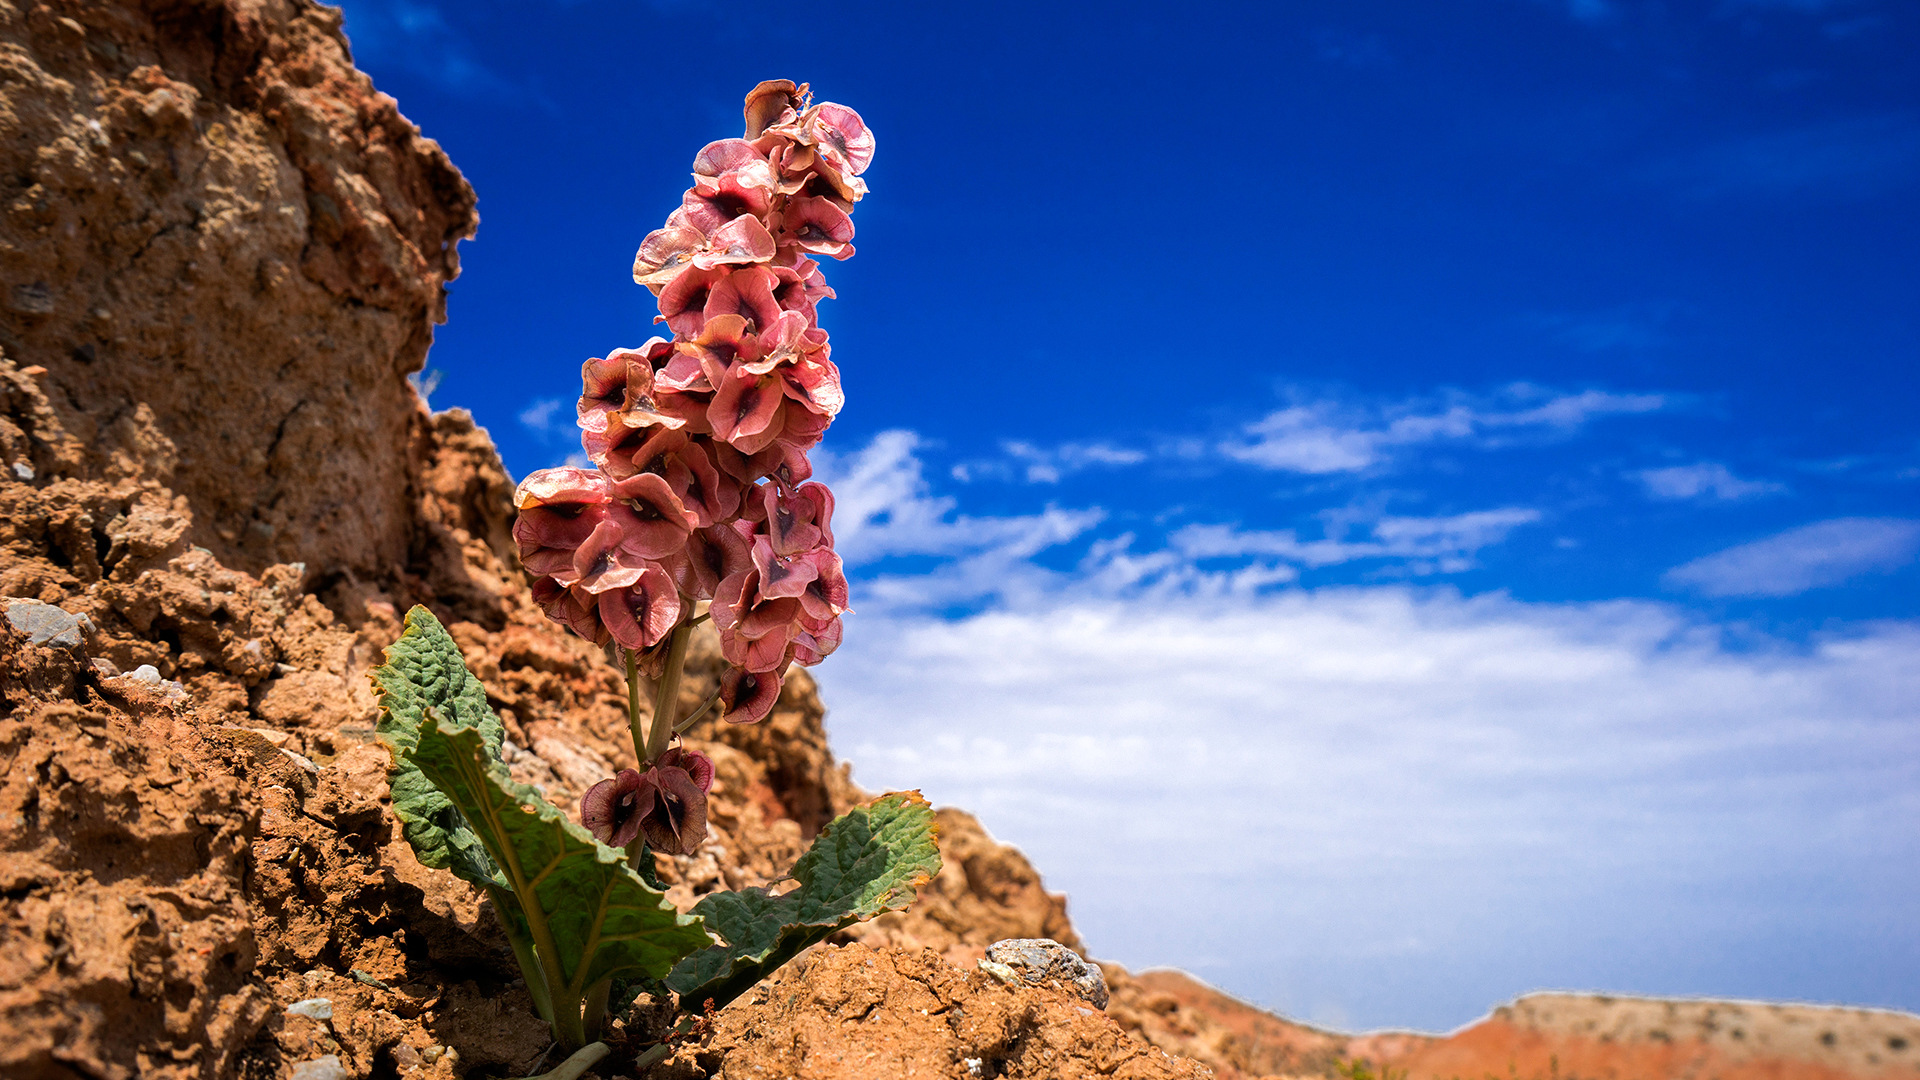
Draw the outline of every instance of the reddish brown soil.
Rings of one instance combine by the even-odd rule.
[[[0,0],[0,597],[50,604],[91,621],[80,645],[34,644],[0,618],[0,1077],[269,1079],[332,1057],[347,1076],[519,1075],[551,1055],[490,910],[474,889],[417,863],[393,826],[367,676],[409,604],[427,603],[450,628],[507,724],[513,770],[564,805],[629,756],[620,672],[532,609],[510,547],[510,483],[488,438],[460,411],[430,415],[405,378],[420,368],[457,262],[453,245],[475,228],[474,196],[448,160],[351,66],[336,12],[303,0]],[[656,1072],[676,1076],[1201,1076],[1206,1070],[1140,1040],[1238,1075],[1328,1071],[1340,1055],[1387,1048],[1289,1024],[1169,974],[1114,975],[1107,1015],[1051,990],[1011,990],[972,974],[972,961],[1001,937],[1050,937],[1080,947],[1063,907],[1027,862],[958,810],[941,811],[944,868],[912,909],[857,929],[717,1015],[710,1030]],[[861,798],[828,748],[814,684],[798,676],[764,725],[697,727],[691,741],[717,760],[710,842],[659,867],[677,903],[780,875],[823,823]],[[1603,1035],[1526,1012],[1449,1040],[1482,1056],[1431,1060],[1466,1075],[1535,1068],[1542,1048],[1604,1042]],[[1717,1042],[1714,1061],[1808,1061],[1808,1044],[1757,1013],[1741,1046]],[[1872,1066],[1870,1040],[1900,1038],[1865,1022],[1836,1029],[1848,1068]],[[712,641],[700,643],[684,700],[699,701],[717,672]],[[1410,1036],[1403,1050],[1437,1053],[1448,1044]],[[330,1017],[286,1011],[325,998]],[[1673,1047],[1703,1028],[1668,1024]]]

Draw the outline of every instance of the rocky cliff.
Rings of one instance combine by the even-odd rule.
[[[431,415],[407,381],[423,364],[476,202],[459,172],[352,65],[336,11],[302,0],[0,0],[0,797],[0,1076],[215,1078],[514,1075],[533,1071],[550,1049],[484,898],[449,875],[420,868],[393,826],[367,675],[409,604],[426,603],[450,627],[507,725],[514,771],[565,805],[626,755],[621,675],[602,654],[547,623],[529,603],[509,538],[511,485],[487,437],[460,411]],[[1324,1075],[1354,1056],[1476,1075],[1540,1072],[1556,1046],[1715,1042],[1716,1062],[1840,1060],[1837,1069],[1907,1062],[1908,1018],[1835,1026],[1836,1039],[1763,1039],[1764,1016],[1727,1035],[1728,1018],[1586,1023],[1577,1007],[1523,1003],[1453,1041],[1480,1054],[1446,1057],[1439,1039],[1355,1040],[1286,1023],[1172,974],[1109,972],[1115,999],[1104,1013],[1058,991],[1001,986],[973,966],[990,941],[1045,936],[1080,947],[1062,904],[1021,856],[951,808],[940,813],[945,868],[912,909],[849,933],[722,1013],[655,1076],[1183,1076]],[[813,683],[798,676],[766,724],[691,732],[718,765],[709,843],[660,867],[679,903],[780,875],[821,824],[862,798],[830,752]],[[718,665],[709,640],[684,691],[687,705],[704,698]]]

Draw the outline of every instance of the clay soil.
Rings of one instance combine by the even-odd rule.
[[[507,726],[511,768],[564,806],[628,755],[619,670],[531,608],[509,537],[511,484],[487,436],[460,410],[431,414],[407,379],[422,368],[462,240],[476,229],[475,196],[446,157],[352,66],[337,11],[302,0],[0,0],[0,608],[85,616],[65,638],[0,621],[0,1077],[321,1079],[525,1074],[555,1057],[485,900],[453,876],[420,867],[394,828],[368,675],[410,604],[426,603],[451,630]],[[1157,1077],[1325,1075],[1357,1055],[1401,1062],[1417,1075],[1527,1075],[1788,1077],[1911,1075],[1920,1019],[1889,1014],[1769,1015],[1766,1006],[1646,1007],[1531,998],[1452,1038],[1353,1039],[1287,1023],[1171,973],[1108,972],[1114,1000],[1104,1013],[1059,990],[1002,986],[973,966],[989,942],[1046,936],[1081,950],[1064,905],[1019,853],[995,842],[962,810],[940,811],[944,868],[913,908],[841,935],[718,1015],[653,1073],[662,1077]],[[824,823],[863,799],[827,745],[815,686],[801,674],[763,725],[696,727],[689,741],[717,761],[710,841],[696,854],[659,861],[676,903],[777,878]],[[684,703],[701,701],[719,670],[712,641],[699,643]],[[1631,1060],[1569,1047],[1653,1048]]]

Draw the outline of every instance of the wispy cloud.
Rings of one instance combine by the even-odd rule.
[[[1819,587],[1835,585],[1866,573],[1894,571],[1911,563],[1920,552],[1920,521],[1894,518],[1841,518],[1807,525],[1697,559],[1667,572],[1668,584],[1716,597],[1769,597],[1793,595]]]
[[[1414,573],[1455,572],[1472,567],[1474,552],[1504,540],[1514,528],[1541,520],[1540,511],[1526,508],[1504,508],[1442,517],[1383,517],[1370,524],[1368,540],[1349,540],[1333,537],[1302,541],[1294,530],[1244,531],[1221,525],[1190,525],[1176,532],[1168,539],[1174,549],[1193,560],[1245,556],[1266,556],[1308,567],[1320,567],[1361,560],[1386,558],[1413,560]]]
[[[1667,397],[1657,394],[1624,394],[1592,390],[1569,394],[1518,383],[1492,398],[1455,394],[1441,401],[1417,400],[1372,407],[1329,400],[1300,401],[1245,426],[1242,438],[1223,442],[1219,448],[1227,457],[1268,469],[1309,474],[1361,471],[1381,464],[1398,451],[1430,443],[1474,441],[1486,446],[1526,434],[1566,435],[1597,416],[1652,412],[1667,405]]]
[[[964,482],[985,479],[1003,479],[1018,476],[1030,483],[1056,484],[1066,475],[1091,468],[1130,466],[1149,460],[1148,452],[1103,442],[1087,443],[1069,442],[1051,448],[1024,441],[1008,441],[1001,445],[1008,460],[967,462],[953,467],[951,475]]]
[[[535,400],[518,414],[517,419],[520,424],[531,432],[543,438],[551,437],[560,428],[559,419],[567,402],[557,398]],[[569,434],[573,431],[572,414],[568,413],[565,417]]]
[[[1652,497],[1667,500],[1709,499],[1723,501],[1733,501],[1785,491],[1785,486],[1774,482],[1743,479],[1735,475],[1723,463],[1703,462],[1695,464],[1642,470],[1634,474]]]

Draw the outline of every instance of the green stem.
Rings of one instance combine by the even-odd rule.
[[[643,756],[643,768],[655,761],[667,750],[674,732],[673,718],[677,711],[679,690],[691,633],[691,625],[683,622],[672,631],[664,673],[657,689],[652,725]]]
[[[525,1080],[576,1080],[592,1067],[611,1053],[611,1048],[606,1043],[597,1041],[582,1047],[549,1072],[532,1077]]]
[[[708,697],[702,705],[684,720],[673,727],[674,734],[681,734],[689,729],[707,713],[718,700],[721,690],[717,687]]]
[[[632,650],[624,650],[626,674],[628,688],[628,702],[629,726],[639,768],[644,770],[649,760],[646,750],[648,737],[640,716],[641,682],[638,653]]]
[[[532,942],[514,930],[506,912],[508,904],[517,904],[517,900],[496,888],[489,888],[488,892],[501,924],[506,932],[538,1014],[544,1020],[551,1024],[554,1018],[551,994],[545,970],[540,963]]]
[[[610,975],[590,987],[584,999],[584,1026],[586,1038],[599,1042],[603,1035],[612,980]]]

